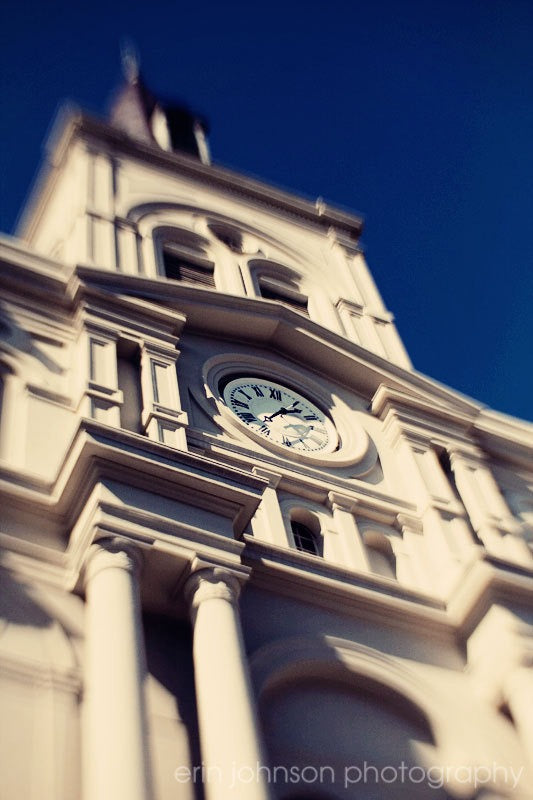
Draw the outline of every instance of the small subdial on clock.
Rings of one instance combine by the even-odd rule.
[[[224,390],[224,400],[235,415],[255,433],[267,440],[291,450],[301,452],[330,452],[335,448],[337,440],[333,426],[316,406],[293,390],[273,382],[251,378],[240,378],[229,381]]]

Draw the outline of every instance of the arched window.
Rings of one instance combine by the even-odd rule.
[[[308,527],[302,523],[295,521],[291,521],[291,527],[295,545],[298,550],[316,555],[320,555],[316,538],[316,537]]]
[[[257,294],[264,299],[280,302],[309,317],[308,302],[308,296],[301,290],[301,277],[293,270],[278,264],[255,260],[249,264],[252,273]]]
[[[301,552],[319,556],[323,556],[323,538],[321,532],[319,520],[315,515],[304,510],[296,509],[291,513],[290,521],[291,530],[294,546]]]
[[[214,263],[208,258],[207,251],[208,241],[192,232],[181,229],[165,227],[156,231],[154,235],[157,251],[160,274],[171,280],[211,288],[215,288],[214,269]]]
[[[168,243],[163,246],[163,260],[165,276],[169,279],[214,288],[215,284],[213,270],[213,263],[201,260],[184,253],[181,248],[173,243]]]
[[[301,293],[295,286],[290,283],[267,277],[260,277],[258,281],[259,289],[261,297],[268,300],[272,300],[284,303],[300,313],[309,316],[307,296]]]

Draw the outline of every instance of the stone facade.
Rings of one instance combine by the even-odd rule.
[[[78,114],[58,122],[49,146],[49,162],[23,218],[20,238],[1,238],[1,488],[0,687],[4,723],[0,741],[0,797],[101,800],[361,798],[529,798],[533,744],[533,487],[531,425],[494,412],[415,371],[365,263],[359,243],[361,220],[325,205],[302,200],[189,155],[134,138],[116,127]],[[238,377],[256,385],[254,401],[241,389],[242,412],[228,404],[223,388]],[[317,433],[324,418],[329,444]],[[297,399],[284,401],[279,386]]]

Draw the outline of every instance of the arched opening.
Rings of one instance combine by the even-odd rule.
[[[296,549],[302,552],[318,556],[323,556],[323,539],[318,518],[313,514],[303,509],[292,509],[290,516],[290,523],[293,542]]]
[[[366,549],[370,571],[381,576],[396,579],[397,575],[396,562],[396,558],[391,544],[389,539],[384,533],[372,530],[368,530],[363,533],[363,539]]]
[[[257,294],[264,299],[280,302],[309,317],[308,302],[308,296],[301,289],[301,276],[293,270],[278,264],[265,261],[254,261],[249,264],[252,273]]]
[[[164,227],[154,232],[154,240],[156,248],[156,257],[159,273],[170,280],[211,288],[215,288],[214,264],[208,257],[207,251],[208,241],[195,233],[178,228]]]
[[[342,797],[348,800],[421,800],[430,794],[437,800],[447,797],[444,789],[428,785],[427,781],[420,780],[424,762],[424,754],[428,757],[435,745],[431,731],[423,715],[411,703],[391,692],[365,682],[358,687],[330,677],[308,676],[304,674],[271,690],[263,697],[261,712],[269,754],[273,793],[279,800],[320,799]]]
[[[306,552],[315,555],[320,555],[319,548],[316,537],[312,531],[305,525],[295,520],[290,523],[296,549],[302,552]]]

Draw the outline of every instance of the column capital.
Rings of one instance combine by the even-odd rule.
[[[227,570],[219,567],[207,567],[194,572],[187,580],[184,587],[184,596],[190,607],[193,618],[201,603],[207,600],[217,599],[224,600],[236,606],[240,591],[240,584],[237,578]]]
[[[116,537],[99,540],[91,545],[85,562],[84,579],[85,585],[104,569],[112,568],[125,570],[136,577],[140,574],[143,560],[140,550],[134,545],[126,540]]]

